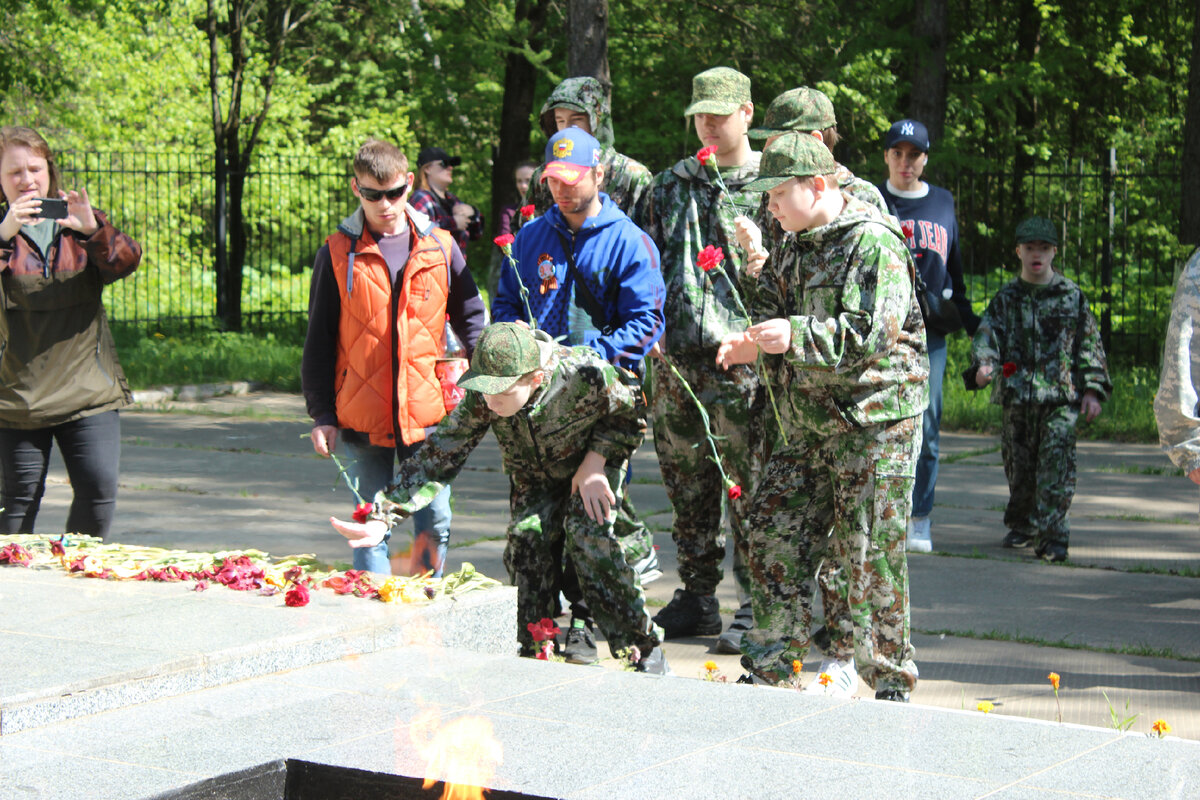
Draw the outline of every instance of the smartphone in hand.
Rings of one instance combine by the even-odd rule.
[[[62,219],[68,216],[67,202],[65,199],[49,198],[37,198],[41,204],[40,209],[35,215],[37,218],[50,219]]]

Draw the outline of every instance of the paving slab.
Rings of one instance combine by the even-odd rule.
[[[1000,698],[993,716],[1013,714],[1055,720],[1058,712],[1046,694],[1045,674],[1052,669],[1064,675],[1065,720],[1103,726],[1109,713],[1103,690],[1120,710],[1128,698],[1140,731],[1162,716],[1183,736],[1200,738],[1200,692],[1196,688],[1200,578],[1200,527],[1195,524],[1200,494],[1154,446],[1081,441],[1079,485],[1072,518],[1071,566],[1042,566],[1025,553],[999,548],[1007,493],[995,437],[945,432],[934,525],[934,545],[945,554],[911,556],[913,626],[922,676],[913,703],[970,711],[979,699]],[[326,524],[329,514],[345,515],[352,501],[331,463],[311,455],[302,400],[295,396],[268,394],[170,405],[170,411],[123,413],[122,487],[113,539],[205,550],[252,546],[278,555],[306,551],[326,560],[349,562],[348,549]],[[470,560],[484,573],[505,580],[502,560],[508,490],[493,437],[486,438],[455,485],[455,515],[449,568]],[[678,584],[668,505],[651,445],[636,454],[631,493],[655,533],[665,577],[647,587],[648,602],[659,606],[667,601]],[[668,642],[666,653],[680,675],[697,679],[710,658],[731,681],[740,672],[736,657],[712,653],[713,637]],[[61,466],[55,461],[38,529],[52,533],[62,528],[70,495]],[[738,602],[729,579],[717,591],[728,622]],[[1020,641],[990,641],[976,637],[994,634]],[[1058,643],[1092,649],[1074,650],[1047,646]]]
[[[353,657],[49,725],[0,738],[0,795],[9,798],[141,798],[284,758],[393,774],[445,778],[446,772],[430,765],[430,744],[475,722],[501,754],[490,787],[562,798],[660,797],[667,798],[992,797],[1191,798],[1200,790],[1200,743],[1174,738],[1160,740],[1096,728],[868,700],[833,700],[788,690],[647,676],[440,647],[412,646]]]

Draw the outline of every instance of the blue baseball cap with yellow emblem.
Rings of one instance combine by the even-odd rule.
[[[579,182],[586,172],[600,163],[600,146],[598,140],[580,128],[570,127],[557,132],[549,141],[545,153],[545,164],[541,179],[552,177],[572,186]]]

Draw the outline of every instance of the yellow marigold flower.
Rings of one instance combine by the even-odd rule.
[[[1048,676],[1047,676],[1054,690],[1057,691],[1060,687],[1060,677],[1058,673],[1054,672],[1050,672]]]
[[[803,665],[801,660],[797,659],[792,661],[792,668],[793,674],[799,674],[802,670]]]
[[[1170,725],[1163,719],[1158,719],[1152,724],[1151,728],[1152,732],[1161,738],[1170,733],[1172,729]]]
[[[986,701],[980,701],[977,705],[977,710],[983,713],[989,713],[994,710],[994,705],[992,702],[984,700]]]
[[[400,598],[402,591],[402,583],[395,577],[390,577],[378,588],[379,596],[382,601],[386,603],[393,603]]]
[[[832,682],[832,678],[827,672],[822,672],[818,677],[818,681],[821,686],[825,687],[829,686]]]
[[[718,666],[713,660],[709,660],[704,663],[704,668],[708,673],[717,672]]]

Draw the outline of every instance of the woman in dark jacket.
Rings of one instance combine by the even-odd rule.
[[[2,481],[0,533],[32,533],[43,493],[52,441],[58,444],[74,494],[65,530],[105,537],[115,510],[119,456],[119,409],[129,403],[131,394],[119,364],[101,300],[102,287],[134,272],[141,258],[141,247],[113,227],[102,213],[92,207],[85,190],[60,192],[58,172],[48,144],[36,131],[21,126],[0,128],[0,178],[5,204],[0,211],[0,470]],[[65,211],[57,212],[46,198],[65,200]]]

